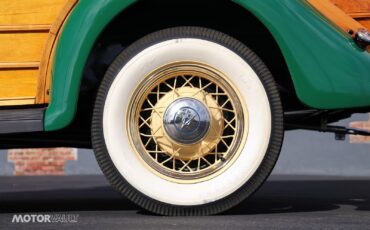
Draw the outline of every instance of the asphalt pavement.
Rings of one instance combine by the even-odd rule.
[[[254,196],[237,207],[220,215],[204,217],[168,217],[156,216],[141,209],[129,201],[123,198],[113,190],[103,176],[42,176],[40,177],[0,177],[0,229],[87,229],[91,230],[100,229],[255,229],[359,229],[370,229],[370,178],[361,177],[279,176],[272,176]],[[72,215],[76,217],[74,223],[12,223],[14,215],[42,215]]]

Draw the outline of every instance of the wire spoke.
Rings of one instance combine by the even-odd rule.
[[[176,88],[178,76],[176,76],[174,82],[173,89],[177,89]]]
[[[152,150],[148,150],[149,153],[167,153],[164,151]],[[157,146],[156,147],[157,149]]]
[[[151,137],[150,137],[144,146],[146,148],[149,144],[153,138]]]
[[[218,102],[219,92],[218,93],[219,89],[219,88],[217,84],[216,86],[216,102]]]
[[[200,93],[205,89],[214,83],[211,82],[209,83],[205,86],[204,87],[200,87],[198,91],[197,92],[192,95],[195,96]]]
[[[139,129],[143,127],[145,125],[146,125],[150,128],[151,127],[149,123],[147,122],[151,119],[151,115],[149,118],[145,119],[141,116],[138,117],[144,122],[139,126]]]
[[[192,169],[188,166],[191,162],[191,160],[189,160],[186,164],[183,160],[179,160],[184,164],[182,168],[179,169],[179,171],[183,171],[184,168],[188,168],[191,172],[192,171],[194,170]]]
[[[228,96],[228,94],[224,93],[218,93],[220,92],[212,93],[213,92],[209,93],[210,95],[215,96]]]
[[[204,161],[210,166],[212,165],[208,160],[203,157],[201,159]]]
[[[234,110],[233,109],[229,109],[220,107],[208,107],[211,109],[216,109],[228,112],[234,113]]]
[[[158,92],[150,92],[149,95],[164,95],[168,93],[164,92],[159,92],[159,89]],[[157,97],[157,99],[158,99],[158,98]]]
[[[219,107],[224,108],[226,104],[230,101],[230,98],[228,98],[224,103],[224,104]]]
[[[215,148],[215,153],[214,151],[215,157],[215,162],[217,162],[218,154],[218,145],[216,145]]]
[[[140,133],[141,136],[149,138],[152,137],[160,137],[158,136],[154,136],[151,134]]]
[[[172,90],[176,89],[175,88],[166,82],[163,82],[164,84]]]
[[[160,83],[157,88],[157,101],[159,101],[160,95],[161,91],[160,93]],[[164,94],[165,94],[165,93],[164,92]]]
[[[147,111],[151,111],[160,109],[164,109],[166,107],[156,107],[154,108],[149,108],[141,109],[142,112]]]
[[[157,113],[160,117],[161,116],[160,112],[158,110],[158,108],[157,108],[153,105],[149,99],[150,98],[146,98],[146,100],[151,107],[153,112]]]
[[[168,162],[172,159],[173,159],[174,156],[170,156],[169,158],[159,164],[163,165]]]
[[[188,79],[187,80],[185,76],[181,76],[185,81],[185,82],[180,88],[184,87],[188,84],[193,88],[195,88],[193,84],[192,85],[190,81],[195,77],[193,76],[192,76]]]
[[[228,149],[230,147],[225,141],[224,139],[221,139],[221,141]]]
[[[156,133],[162,128],[160,127],[158,128],[157,129],[154,133],[153,131],[152,134],[154,136],[156,136]]]
[[[227,124],[224,128],[225,129],[228,127],[232,128],[235,132],[236,128],[236,127],[231,124],[235,119],[236,121],[236,117],[235,117],[230,121],[226,120],[228,119],[223,118],[224,120]]]

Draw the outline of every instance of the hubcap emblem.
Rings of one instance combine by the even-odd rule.
[[[201,102],[195,99],[191,98],[180,98],[172,103],[165,112],[164,117],[164,127],[166,132],[170,138],[181,144],[193,144],[201,140],[207,134],[210,124],[210,115],[205,105]]]
[[[183,107],[185,108],[181,108],[176,114],[174,119],[175,125],[175,126],[179,131],[184,132],[190,133],[196,131],[196,130],[199,126],[200,122],[200,118],[197,112],[193,109],[189,107]]]

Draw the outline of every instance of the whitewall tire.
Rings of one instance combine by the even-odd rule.
[[[278,157],[283,137],[283,122],[280,98],[271,73],[258,57],[240,42],[222,33],[210,29],[193,27],[179,27],[160,31],[146,36],[125,49],[112,64],[105,75],[98,93],[94,110],[92,129],[93,145],[98,162],[103,172],[115,188],[128,198],[145,209],[162,215],[206,215],[218,213],[234,206],[256,191],[270,173]],[[210,111],[210,129],[221,128],[220,133],[226,132],[227,127],[232,127],[232,140],[228,143],[218,138],[213,146],[207,139],[212,134],[204,134],[203,139],[192,144],[202,152],[209,152],[201,155],[186,149],[187,144],[175,140],[166,130],[162,121],[167,115],[169,108],[176,100],[167,103],[165,99],[159,99],[165,94],[169,99],[173,93],[183,94],[180,99],[189,100],[192,91],[204,88],[207,83],[211,89],[206,88],[202,90],[204,100],[195,97],[190,100],[200,100],[205,107],[218,103],[221,111],[220,99],[210,92],[216,88],[219,95],[229,95],[224,104],[228,104],[235,113],[233,119],[223,118],[216,122],[217,112]],[[141,117],[140,112],[146,101],[142,98],[149,95],[158,92],[157,98],[148,108],[155,109],[155,103],[168,106],[156,115],[152,112],[147,119]],[[227,152],[217,161],[218,152],[213,166],[205,157],[209,154],[213,154],[222,141]],[[188,86],[186,76],[181,71],[193,72],[202,74],[202,67],[206,75],[209,71],[210,77],[188,77]],[[166,154],[165,143],[178,146],[186,146],[182,149]],[[166,168],[159,160],[155,163],[153,159],[158,158],[158,154],[174,162]],[[198,124],[194,117],[199,113],[195,111],[194,116],[188,120],[182,117],[182,127],[190,122],[194,122],[194,128]],[[154,127],[163,127],[163,135],[159,136],[152,135]],[[166,77],[170,71],[178,71],[175,80]],[[163,93],[161,84],[174,86]],[[155,145],[156,151],[154,156],[147,145]],[[141,127],[147,127],[149,134],[142,134]],[[146,151],[149,161],[143,158],[141,153]],[[143,135],[149,137],[141,144],[140,139]],[[208,148],[200,143],[207,141]],[[132,108],[139,107],[137,114]],[[148,78],[155,75],[153,79],[150,83]],[[212,79],[215,74],[215,82],[213,87]],[[206,166],[215,170],[205,170]],[[183,110],[190,113],[194,110]],[[186,83],[176,83],[181,80]],[[136,119],[139,123],[135,127]],[[195,85],[199,81],[200,86]]]

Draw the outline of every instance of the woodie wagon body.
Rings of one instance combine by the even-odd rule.
[[[156,213],[168,215],[204,215],[217,213],[232,207],[252,194],[268,176],[278,158],[285,130],[304,129],[336,133],[337,139],[343,139],[345,134],[370,135],[367,131],[328,125],[357,113],[370,112],[370,0],[235,0],[203,1],[67,0],[0,0],[0,148],[68,146],[93,148],[103,172],[117,190],[142,207]]]

